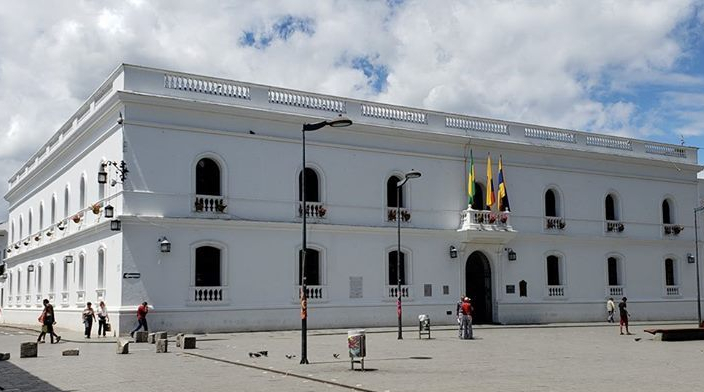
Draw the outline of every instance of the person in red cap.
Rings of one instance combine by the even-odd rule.
[[[472,328],[472,323],[471,310],[472,312],[471,304],[471,300],[467,297],[465,297],[462,302],[460,310],[461,316],[461,321],[460,326],[461,334],[460,339],[473,339]]]

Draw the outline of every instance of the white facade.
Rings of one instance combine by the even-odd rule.
[[[696,314],[695,268],[687,256],[694,253],[692,208],[697,205],[697,152],[694,148],[400,107],[135,66],[120,66],[40,151],[9,181],[8,268],[3,311],[6,323],[35,323],[43,297],[56,303],[58,322],[65,327],[80,329],[80,312],[86,301],[105,300],[122,334],[132,327],[136,305],[146,300],[156,308],[149,316],[150,328],[186,331],[215,331],[293,328],[299,327],[298,253],[302,246],[298,180],[301,169],[301,125],[343,114],[355,123],[347,128],[326,128],[306,133],[307,165],[319,180],[305,183],[308,191],[318,186],[308,221],[308,248],[317,251],[320,264],[306,273],[311,290],[309,328],[395,325],[395,263],[388,262],[397,245],[394,196],[387,198],[389,179],[415,169],[423,174],[403,186],[402,228],[404,323],[415,325],[417,314],[429,314],[434,323],[453,323],[456,298],[465,293],[473,297],[479,321],[505,323],[603,320],[605,298],[627,296],[635,319],[692,319]],[[486,190],[486,156],[492,153],[494,186],[498,183],[497,161],[502,154],[511,208],[508,214],[467,210],[467,169],[471,149],[479,188]],[[107,164],[108,184],[98,185],[97,176],[106,161],[125,162],[128,172],[123,184],[116,166]],[[113,205],[122,229],[113,232],[102,208]],[[172,245],[169,253],[162,253],[158,244],[165,239]],[[450,246],[457,249],[458,257],[450,258]],[[91,211],[95,203],[102,207],[98,215]],[[76,223],[70,218],[82,212]]]

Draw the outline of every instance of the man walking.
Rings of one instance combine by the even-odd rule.
[[[623,297],[621,302],[618,305],[620,313],[620,334],[623,335],[623,327],[625,326],[627,335],[631,335],[628,328],[628,319],[630,315],[627,310],[627,298]]]
[[[616,306],[612,297],[610,297],[607,302],[606,306],[608,314],[607,321],[607,322],[612,323],[614,323],[614,315]]]
[[[463,300],[461,307],[461,325],[460,323],[461,334],[460,339],[473,339],[472,329],[471,306],[470,298],[466,297]]]
[[[144,327],[144,331],[148,331],[148,326],[146,317],[149,310],[148,307],[148,303],[145,301],[138,307],[137,312],[137,318],[138,324],[135,329],[130,332],[130,336],[133,337],[135,332],[137,332],[140,328]]]

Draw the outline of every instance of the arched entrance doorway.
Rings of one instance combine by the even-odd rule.
[[[491,267],[487,258],[481,251],[475,251],[467,259],[465,271],[465,292],[468,297],[471,298],[473,310],[473,324],[493,323],[492,309]]]

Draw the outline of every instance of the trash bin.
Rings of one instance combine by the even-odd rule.
[[[365,330],[361,329],[357,330],[348,330],[348,347],[351,364],[351,370],[354,370],[354,363],[361,363],[361,369],[364,370],[364,358],[366,355],[366,341]]]
[[[421,339],[423,335],[427,335],[428,339],[430,339],[430,319],[428,315],[422,314],[418,316],[419,320],[419,339]]]

